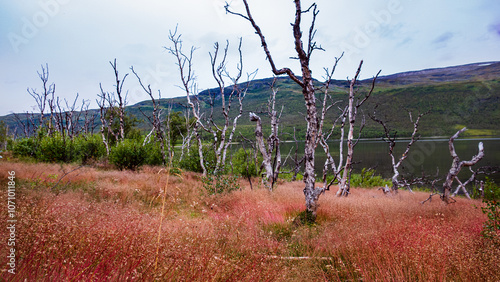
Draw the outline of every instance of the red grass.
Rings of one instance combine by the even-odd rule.
[[[15,170],[17,177],[17,214],[20,221],[17,230],[17,274],[13,276],[4,270],[0,275],[0,280],[37,281],[81,280],[85,281],[170,280],[204,281],[211,280],[247,281],[266,280],[359,280],[422,281],[435,280],[494,281],[500,279],[500,271],[497,264],[500,250],[480,235],[485,216],[474,205],[480,206],[481,202],[458,199],[457,203],[446,206],[438,200],[421,205],[427,194],[402,192],[397,196],[387,197],[375,190],[355,189],[349,198],[336,198],[332,191],[321,196],[317,225],[311,227],[294,225],[293,219],[303,208],[303,183],[283,183],[272,194],[264,189],[250,190],[242,181],[243,190],[216,197],[204,195],[198,174],[184,173],[182,177],[171,177],[169,186],[165,192],[166,174],[158,168],[147,168],[139,172],[100,171],[92,168],[82,168],[66,176],[54,190],[49,190],[64,173],[59,165],[0,162],[0,168],[3,172]],[[158,266],[155,271],[155,262],[162,193],[166,193],[166,216],[162,225]],[[0,176],[0,185],[6,187],[6,172]],[[0,254],[5,259],[7,248],[5,244]],[[290,256],[311,258],[291,261]],[[6,202],[6,193],[1,193],[0,202]],[[0,235],[6,239],[7,230],[2,228]],[[2,221],[7,222],[6,213],[2,212]],[[63,166],[65,172],[75,167]]]

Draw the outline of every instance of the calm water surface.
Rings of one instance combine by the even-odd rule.
[[[421,176],[423,172],[428,175],[436,175],[437,169],[441,179],[451,167],[452,161],[448,146],[448,139],[420,139],[411,148],[409,155],[400,168],[401,174],[409,174]],[[392,175],[391,159],[388,153],[389,149],[388,144],[383,141],[371,140],[361,140],[355,148],[354,155],[355,166],[354,170],[359,172],[363,168],[373,168],[382,176],[388,178]],[[485,156],[475,167],[486,166],[500,166],[500,138],[476,138],[474,139],[457,139],[454,143],[456,151],[461,160],[469,160],[478,153],[478,143],[483,141]],[[318,148],[316,156],[316,163],[317,173],[321,175],[325,157],[322,148]],[[397,159],[404,152],[409,140],[398,140],[394,151]],[[283,143],[281,151],[284,158],[295,144],[293,143]],[[337,155],[334,155],[335,160],[338,161],[339,142],[331,142],[330,149]],[[463,168],[459,178],[464,181],[471,175],[468,168]],[[500,183],[500,173],[492,177],[496,183]],[[304,143],[299,143],[299,155],[304,149]]]

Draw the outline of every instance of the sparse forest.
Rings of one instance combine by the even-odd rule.
[[[10,188],[14,186],[16,225],[16,280],[147,280],[302,281],[323,279],[329,281],[362,280],[444,280],[495,281],[500,279],[497,262],[500,254],[500,188],[495,181],[500,165],[480,162],[490,153],[479,140],[475,155],[466,155],[455,146],[460,136],[493,136],[498,133],[500,77],[438,82],[428,75],[416,82],[409,76],[387,76],[361,80],[362,60],[346,81],[335,80],[334,75],[343,54],[326,63],[322,77],[313,77],[310,66],[315,53],[324,50],[315,39],[316,18],[321,15],[317,4],[304,8],[300,0],[294,0],[294,17],[289,36],[297,56],[290,63],[300,65],[300,73],[294,73],[291,66],[276,66],[276,58],[247,1],[243,0],[243,10],[235,10],[226,3],[227,17],[237,17],[246,22],[261,44],[261,49],[274,78],[255,80],[256,71],[246,69],[242,42],[215,42],[208,55],[212,64],[196,73],[212,77],[217,88],[198,91],[194,65],[195,47],[184,46],[180,27],[171,30],[165,45],[166,56],[176,64],[183,97],[164,99],[161,91],[146,84],[133,66],[126,68],[116,59],[109,62],[109,72],[114,74],[114,80],[98,83],[97,109],[90,109],[90,102],[77,96],[71,101],[60,99],[46,63],[38,72],[40,86],[26,89],[38,108],[35,112],[17,113],[0,120],[0,183],[10,191],[0,195],[2,202],[11,202]],[[405,167],[422,136],[439,136],[447,140],[451,164],[447,167],[428,167],[418,176]],[[360,139],[384,140],[391,177],[382,177],[375,167],[365,167],[357,155]],[[131,84],[138,84],[150,100],[128,106],[127,92]],[[3,271],[0,276],[4,280],[12,280],[11,273]],[[230,61],[229,53],[237,54],[237,61]],[[4,213],[3,220],[8,221],[9,214]],[[9,237],[5,228],[0,234]]]

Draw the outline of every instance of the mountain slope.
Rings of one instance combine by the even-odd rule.
[[[412,130],[408,112],[411,111],[414,117],[420,112],[431,112],[422,119],[420,133],[424,136],[449,136],[462,126],[468,126],[470,135],[479,135],[500,136],[500,62],[488,62],[441,68],[407,72],[379,77],[373,95],[363,107],[359,120],[365,115],[367,123],[363,133],[363,137],[380,137],[383,129],[367,117],[373,112],[374,107],[378,104],[377,115],[387,121],[391,127],[398,130],[398,136],[408,136]],[[288,77],[279,77],[276,86],[278,90],[276,105],[277,110],[282,111],[282,121],[279,129],[283,131],[282,139],[293,139],[294,127],[297,132],[297,138],[303,138],[306,124],[304,120],[305,107],[301,89]],[[248,137],[253,135],[254,125],[248,120],[248,112],[264,112],[267,108],[267,101],[271,91],[269,86],[273,78],[252,81],[244,102],[244,115],[239,119],[237,131]],[[346,103],[349,83],[341,80],[333,81],[332,94],[333,101],[340,101],[339,106]],[[141,112],[149,113],[153,110],[151,101],[144,101],[128,107],[127,111],[140,119],[145,119]],[[184,96],[170,99],[161,99],[161,105],[166,108],[172,102],[174,112],[182,110],[186,100]],[[201,109],[208,115],[210,98],[209,93],[218,93],[214,88],[200,93]],[[360,81],[358,88],[360,95],[364,95],[371,83],[371,79]],[[222,97],[215,95],[215,120],[220,123],[223,117],[217,112]],[[16,122],[11,114],[0,118],[14,129]],[[332,109],[327,121],[329,126],[338,115],[339,109]],[[148,130],[149,126],[145,120],[140,126],[144,131]],[[235,110],[239,107],[234,100],[231,115],[235,116]],[[268,121],[265,114],[261,113],[264,126],[267,127]],[[319,91],[317,102],[319,106],[322,95]],[[320,82],[316,81],[317,87],[321,86]]]
[[[482,63],[478,63],[456,66],[441,68],[437,68],[406,72],[400,73],[379,77],[378,81],[382,84],[404,85],[413,84],[430,84],[448,82],[473,81],[478,81],[491,80],[500,78],[500,62],[484,62]]]

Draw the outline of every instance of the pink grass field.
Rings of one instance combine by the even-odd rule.
[[[444,205],[438,197],[422,205],[429,193],[401,191],[398,195],[387,196],[375,189],[353,189],[349,198],[337,198],[333,190],[321,196],[317,224],[310,226],[297,225],[293,219],[304,209],[303,184],[299,182],[281,182],[272,194],[258,185],[258,179],[254,179],[254,190],[250,190],[248,182],[240,181],[241,190],[226,195],[208,196],[204,193],[200,175],[186,172],[176,176],[171,175],[167,186],[167,173],[159,167],[145,167],[139,172],[122,172],[83,167],[67,175],[56,185],[65,173],[75,169],[75,165],[36,164],[1,160],[0,165],[1,202],[3,206],[0,219],[6,226],[8,218],[7,205],[8,170],[16,172],[16,274],[9,273],[7,263],[9,230],[1,227],[0,255],[2,259],[0,280],[9,281],[235,281],[500,281],[500,248],[497,242],[481,237],[482,226],[486,218],[481,211],[482,201],[457,198],[456,204]],[[166,199],[162,227],[160,231],[162,196]]]

